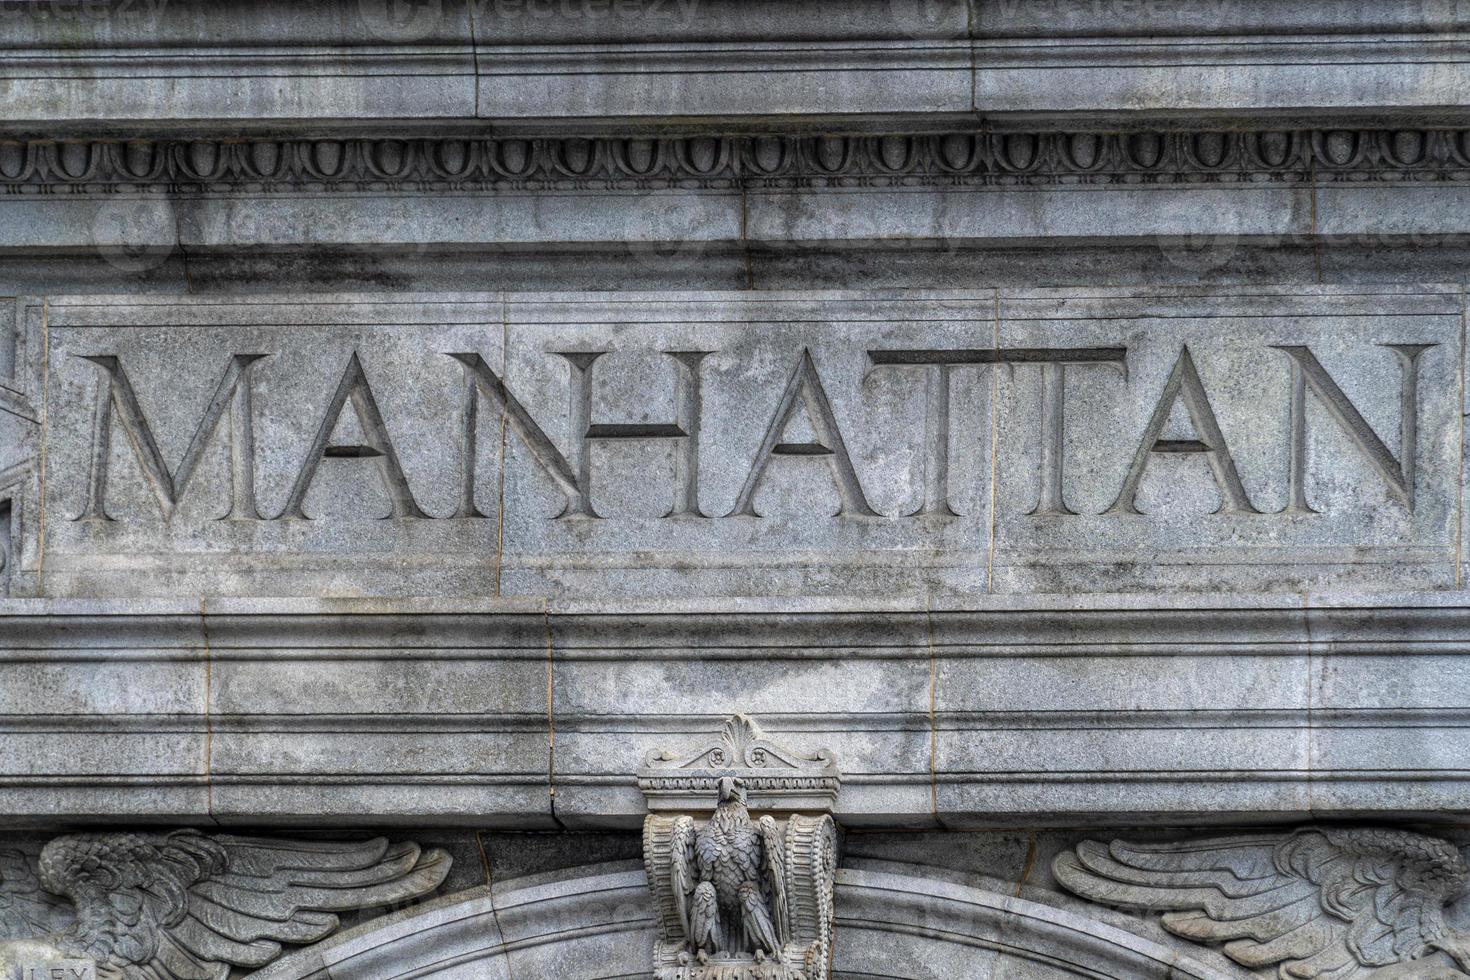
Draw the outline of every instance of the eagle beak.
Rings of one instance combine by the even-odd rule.
[[[743,803],[745,799],[744,783],[739,777],[726,776],[720,778],[718,784],[718,798],[720,802],[726,802],[732,800],[736,800]]]

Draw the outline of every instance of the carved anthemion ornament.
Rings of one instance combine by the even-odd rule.
[[[655,947],[655,969],[658,980],[825,980],[829,974],[837,843],[836,828],[830,813],[841,780],[830,752],[803,755],[771,743],[748,717],[731,718],[718,741],[689,756],[652,753],[638,777],[653,810],[682,809],[699,813],[652,813],[644,824],[644,855],[650,887],[657,905],[660,935]],[[753,819],[748,808],[802,811],[780,820],[768,813]]]
[[[1416,978],[1467,976],[1450,968],[1450,963],[1470,972],[1470,871],[1459,848],[1443,840],[1393,829],[1308,827],[1292,831],[1163,844],[1088,841],[1058,856],[1053,866],[1058,881],[1068,889],[1097,903],[1163,913],[1162,925],[1172,933],[1196,942],[1222,945],[1221,952],[1247,968],[1273,968],[1290,980],[1367,980],[1382,977]]]
[[[337,912],[389,904],[423,896],[440,886],[452,863],[445,851],[379,839],[348,843],[281,840],[206,834],[185,830],[164,834],[120,833],[69,835],[51,840],[37,856],[16,850],[0,850],[0,977],[19,964],[93,961],[99,980],[225,980],[233,967],[260,968],[282,955],[284,943],[301,945],[320,941],[338,928]]]

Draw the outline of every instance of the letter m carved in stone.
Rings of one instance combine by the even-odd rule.
[[[156,496],[163,519],[169,521],[183,497],[227,410],[230,417],[229,443],[231,507],[223,519],[260,520],[254,490],[254,443],[251,400],[251,371],[256,362],[268,355],[258,354],[233,354],[176,470],[169,470],[125,369],[115,355],[82,356],[102,371],[104,383],[99,386],[94,415],[86,505],[75,520],[110,521],[106,505],[114,417],[127,437],[142,472]]]

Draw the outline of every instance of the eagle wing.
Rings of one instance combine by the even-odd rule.
[[[1443,906],[1466,893],[1470,875],[1458,851],[1447,842],[1402,831],[1356,828],[1322,829],[1156,845],[1090,841],[1058,856],[1053,866],[1058,881],[1073,892],[1100,903],[1144,910],[1164,910],[1163,927],[1182,937],[1204,943],[1224,943],[1223,953],[1244,966],[1255,968],[1279,965],[1280,976],[1307,980],[1362,980],[1375,968],[1415,960],[1435,949],[1444,935]]]
[[[62,948],[116,967],[129,980],[225,980],[232,966],[259,968],[280,955],[283,943],[306,944],[320,940],[338,927],[337,912],[394,903],[427,894],[442,882],[452,862],[445,852],[381,839],[347,843],[289,841],[181,832],[164,835],[122,834],[76,835],[54,839],[42,852],[41,870],[44,887],[73,900],[77,919],[62,936]]]
[[[761,817],[757,824],[762,841],[763,869],[771,901],[775,930],[780,943],[783,947],[789,937],[789,920],[787,908],[784,839],[777,823],[770,815]]]
[[[0,849],[0,940],[27,939],[61,933],[73,923],[74,915],[70,903],[46,891],[41,884],[35,856],[19,850]]]
[[[693,936],[690,925],[690,901],[697,883],[697,875],[695,871],[695,845],[696,831],[693,817],[682,816],[675,819],[670,838],[673,900],[684,935],[692,940]]]

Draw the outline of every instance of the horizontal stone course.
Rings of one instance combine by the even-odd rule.
[[[849,827],[969,827],[1177,820],[1178,813],[1210,813],[1215,819],[1389,818],[1462,812],[1465,774],[1452,749],[1469,704],[1455,679],[1467,648],[1464,593],[1437,597],[995,597],[956,611],[878,610],[849,602],[551,605],[533,614],[513,603],[408,601],[230,600],[206,601],[6,600],[0,603],[8,628],[0,642],[0,728],[16,754],[0,758],[0,812],[17,821],[212,820],[227,824],[448,824],[490,827],[634,827],[646,809],[633,777],[648,750],[688,751],[706,742],[733,707],[751,710],[771,736],[799,751],[833,750],[843,775],[837,815]]]
[[[10,5],[0,26],[10,125],[157,122],[187,126],[203,118],[229,119],[260,128],[309,118],[410,121],[484,119],[513,124],[751,118],[799,124],[806,118],[963,117],[974,115],[1240,113],[1275,110],[1362,113],[1454,106],[1463,83],[1463,35],[1470,24],[1454,4],[1421,2],[1309,4],[1266,11],[1243,4],[1091,4],[1001,0],[928,4],[859,0],[834,19],[817,0],[794,3],[522,3],[517,0],[454,0],[401,7],[379,2],[305,8],[280,2],[255,4],[247,15],[224,15],[199,0],[142,1],[68,6]]]

